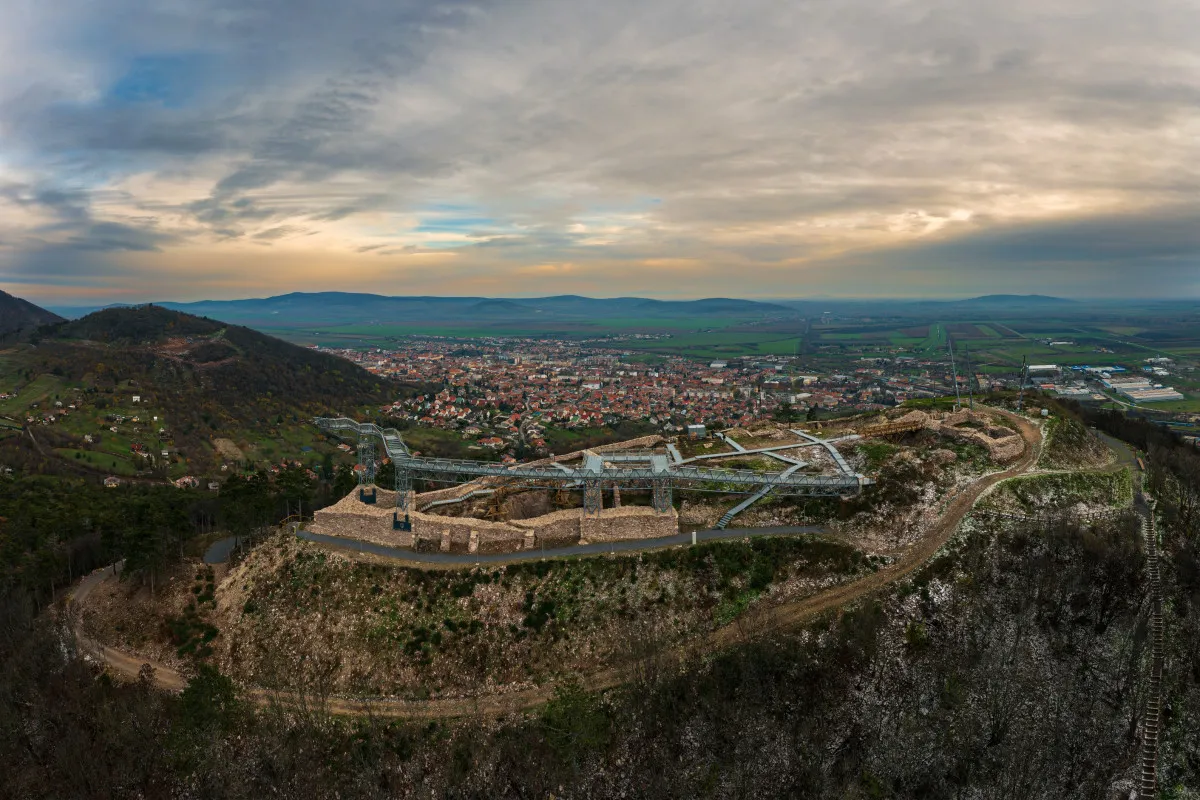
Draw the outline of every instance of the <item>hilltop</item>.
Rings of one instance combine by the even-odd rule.
[[[208,405],[212,414],[230,421],[251,424],[285,412],[324,413],[344,404],[355,406],[380,402],[391,397],[387,382],[342,359],[289,343],[256,331],[155,306],[106,309],[78,320],[42,329],[38,344],[47,367],[68,379],[89,382],[102,387],[130,382],[171,408],[175,419],[203,416],[195,412]]]
[[[106,309],[73,321],[44,326],[28,337],[29,343],[8,351],[0,381],[16,395],[0,404],[11,422],[35,428],[35,442],[42,457],[53,451],[80,466],[130,475],[151,469],[167,475],[212,471],[221,462],[274,460],[313,452],[315,458],[327,447],[307,422],[313,416],[330,413],[361,413],[402,396],[406,390],[343,359],[285,342],[257,331],[154,306]],[[0,462],[20,464],[21,459],[10,454]]]
[[[1077,302],[1064,298],[1035,294],[1022,295],[1004,294],[991,294],[951,302],[966,305],[1049,305],[1074,304]]]
[[[64,319],[56,314],[5,292],[0,291],[0,337],[13,333],[33,329],[42,325],[60,322]]]

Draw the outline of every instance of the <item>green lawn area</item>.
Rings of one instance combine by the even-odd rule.
[[[65,459],[77,462],[99,471],[125,476],[136,476],[145,459],[138,457],[131,457],[139,459],[136,464],[130,457],[120,456],[102,452],[64,448],[55,448],[55,452]]]
[[[1171,401],[1139,404],[1138,408],[1155,411],[1193,413],[1200,413],[1200,399],[1187,399],[1179,401]]]
[[[65,380],[54,375],[42,374],[18,389],[15,397],[0,401],[0,414],[13,415],[26,411],[32,403],[41,403],[43,407],[38,410],[46,410],[44,401],[52,399],[54,395],[60,393],[66,385]],[[13,391],[10,387],[7,391]]]
[[[469,447],[476,444],[476,437],[463,438],[459,432],[427,427],[413,427],[399,432],[410,449],[420,452],[424,455],[452,458],[468,458],[480,460],[496,460],[500,457],[491,449],[470,450]]]

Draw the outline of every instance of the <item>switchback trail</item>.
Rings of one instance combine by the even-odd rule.
[[[949,540],[979,497],[995,484],[1030,471],[1036,466],[1042,448],[1041,428],[1023,417],[1000,409],[988,409],[1010,420],[1027,444],[1022,455],[1014,464],[1002,471],[983,476],[948,498],[941,515],[924,536],[896,561],[863,578],[807,598],[752,613],[687,644],[674,647],[664,654],[681,658],[693,653],[704,653],[777,630],[785,630],[858,601],[894,583],[923,565]],[[493,716],[516,712],[543,704],[554,696],[553,684],[471,698],[446,698],[411,700],[388,697],[327,697],[320,703],[332,714],[421,719],[472,716]],[[87,639],[77,632],[82,649],[127,677],[136,678],[145,660],[116,651]],[[609,689],[633,680],[645,666],[642,661],[611,667],[583,676],[583,686],[592,691]],[[259,703],[314,706],[315,698],[264,689],[250,689],[245,693]],[[152,663],[154,680],[161,688],[177,691],[187,682],[177,671]],[[113,572],[109,568],[87,577],[74,593],[70,602],[81,603],[94,586]]]

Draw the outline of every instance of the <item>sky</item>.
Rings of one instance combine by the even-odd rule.
[[[737,297],[957,297],[998,292],[1091,297],[1189,297],[1200,295],[1200,9],[1194,0],[737,0],[484,0],[0,0],[0,290],[53,305],[258,297],[295,291],[345,290],[397,295]]]

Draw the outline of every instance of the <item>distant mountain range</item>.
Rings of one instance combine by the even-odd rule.
[[[796,319],[829,312],[837,314],[873,314],[920,317],[952,311],[985,315],[1035,315],[1056,307],[1065,313],[1086,307],[1077,301],[1044,295],[995,294],[955,300],[873,300],[793,299],[771,302],[725,298],[671,301],[635,297],[593,298],[575,295],[523,298],[403,296],[337,292],[297,293],[243,300],[156,303],[160,307],[259,329],[310,331],[356,325],[417,325],[433,329],[440,327],[493,329],[498,333],[521,330],[593,332],[613,320],[620,320],[623,328],[679,327],[681,320],[693,321],[701,328],[709,321],[757,321]],[[53,311],[74,319],[101,309],[94,307],[57,307]]]
[[[334,326],[361,323],[408,323],[437,324],[573,322],[583,324],[614,318],[657,320],[696,318],[699,324],[704,318],[784,316],[795,315],[794,309],[774,303],[724,298],[714,298],[686,301],[668,301],[631,297],[601,299],[570,295],[536,298],[504,298],[419,296],[411,297],[335,292],[295,293],[259,299],[181,303],[167,302],[155,304],[165,308],[252,327],[284,328]],[[66,316],[77,317],[98,310],[94,308],[60,308]]]
[[[950,304],[981,306],[994,306],[998,305],[1017,306],[1076,304],[1076,301],[1058,297],[1035,294],[1022,295],[1004,294],[993,294],[966,299],[947,301],[943,301]]]
[[[63,317],[33,304],[25,300],[0,291],[0,336],[6,335],[24,330],[30,330],[39,326],[63,321]]]

